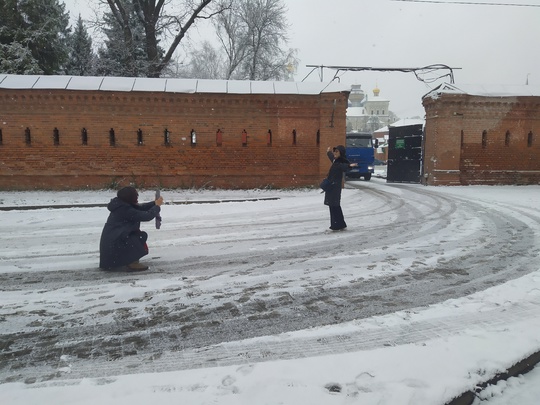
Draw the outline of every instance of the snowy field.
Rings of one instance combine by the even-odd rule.
[[[99,236],[107,215],[106,208],[81,205],[107,203],[115,192],[0,192],[0,272],[1,284],[0,307],[1,334],[0,399],[1,404],[188,404],[285,404],[442,405],[509,368],[516,362],[540,350],[540,186],[431,187],[387,184],[381,179],[348,182],[341,201],[348,227],[346,232],[328,232],[328,211],[318,190],[161,191],[167,203],[162,208],[163,226],[157,231],[151,222],[141,226],[149,235],[150,254],[141,261],[150,265],[149,272],[112,275],[97,269]],[[540,369],[485,389],[474,404],[537,404],[540,393]],[[21,209],[28,206],[79,205],[71,208]],[[140,190],[140,202],[152,200],[153,190]],[[102,348],[121,340],[113,353]]]

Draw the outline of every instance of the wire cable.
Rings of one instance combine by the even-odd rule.
[[[485,3],[480,2],[460,1],[426,0],[392,0],[390,1],[411,2],[422,3],[445,4],[470,5],[498,6],[505,6],[528,7],[540,7],[540,4],[527,4],[505,3],[493,3],[489,2]]]
[[[454,76],[453,71],[460,68],[455,68],[442,64],[434,64],[422,67],[370,67],[340,66],[310,65],[306,65],[306,67],[313,68],[311,72],[301,81],[303,81],[314,71],[318,69],[320,70],[321,82],[322,80],[322,70],[325,68],[335,70],[335,73],[332,81],[336,80],[340,81],[340,77],[348,71],[352,71],[356,72],[365,71],[395,72],[414,73],[417,79],[427,84],[434,82],[445,77],[449,77],[451,83],[454,83]],[[431,74],[440,70],[446,70],[448,73],[434,77],[427,77]]]

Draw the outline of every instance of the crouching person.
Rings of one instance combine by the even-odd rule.
[[[148,266],[139,263],[139,259],[148,254],[147,240],[148,234],[140,230],[140,221],[150,221],[158,216],[164,199],[160,197],[153,202],[138,204],[138,191],[132,187],[124,187],[118,191],[117,196],[111,200],[107,207],[110,213],[102,232],[100,243],[100,268],[107,270],[119,270],[136,271],[147,270]]]

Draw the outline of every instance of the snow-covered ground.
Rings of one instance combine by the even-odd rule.
[[[152,266],[148,272],[110,277],[97,270],[99,236],[108,211],[101,207],[0,211],[2,230],[0,237],[0,322],[2,336],[78,327],[81,323],[96,329],[119,320],[110,315],[119,308],[141,315],[180,301],[185,306],[211,307],[229,295],[239,311],[250,303],[241,293],[258,289],[250,299],[261,303],[275,295],[296,297],[311,289],[344,288],[351,284],[409,276],[461,257],[478,255],[470,242],[485,251],[498,242],[489,235],[504,226],[510,248],[492,261],[481,259],[489,282],[467,295],[372,316],[321,324],[221,342],[177,351],[165,350],[149,360],[123,354],[122,358],[104,361],[79,358],[65,349],[49,366],[51,378],[33,377],[32,360],[19,370],[12,367],[15,357],[3,356],[0,371],[0,403],[5,404],[169,404],[388,404],[442,404],[511,367],[516,362],[540,350],[540,186],[425,187],[418,185],[391,185],[378,178],[368,182],[350,182],[344,191],[342,205],[349,228],[346,232],[328,233],[328,213],[318,190],[164,191],[163,224],[159,231],[149,222],[141,227],[149,233],[150,256],[142,260]],[[115,193],[107,190],[96,192],[0,192],[0,207],[106,203]],[[509,379],[483,391],[475,403],[533,405],[540,396],[540,369],[523,376]],[[66,279],[49,281],[55,274],[95,277],[84,285]],[[515,262],[515,270],[502,285],[488,278],[494,273],[502,273]],[[419,223],[415,232],[402,217],[419,206],[413,220]],[[512,257],[512,242],[520,249],[530,248],[530,252]],[[140,201],[152,200],[153,190],[140,190]],[[400,210],[404,202],[419,195],[411,209]],[[466,270],[449,267],[445,279]],[[360,242],[373,234],[380,240],[366,245]],[[422,302],[421,292],[409,285],[410,293]],[[481,265],[468,258],[459,263]],[[334,250],[320,253],[325,244]],[[174,204],[170,202],[200,202],[196,204]],[[73,342],[56,342],[67,347]]]

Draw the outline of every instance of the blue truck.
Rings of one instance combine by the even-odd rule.
[[[352,163],[357,163],[359,167],[355,167],[345,174],[350,178],[358,178],[362,177],[368,182],[374,172],[374,148],[372,136],[370,133],[355,132],[350,132],[346,134],[346,158]]]

